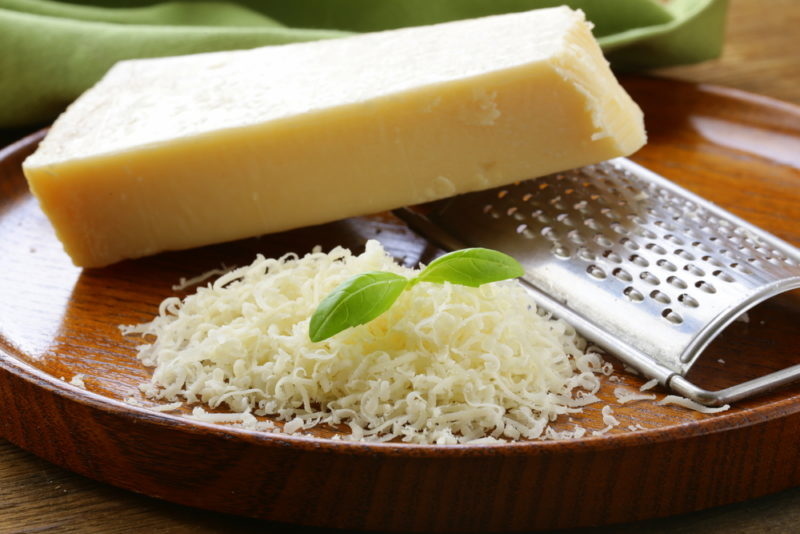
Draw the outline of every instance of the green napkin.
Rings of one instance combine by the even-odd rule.
[[[595,25],[595,34],[615,69],[624,71],[695,62],[718,56],[721,50],[726,0],[322,0],[167,1],[117,1],[110,7],[100,6],[101,1],[68,3],[45,0],[0,0],[0,128],[17,127],[52,120],[76,97],[98,80],[116,61],[127,58],[163,56],[262,46],[345,36],[355,32],[367,32],[567,4],[582,9]]]

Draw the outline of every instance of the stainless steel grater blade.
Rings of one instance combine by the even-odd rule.
[[[541,307],[571,323],[581,334],[664,386],[698,402],[716,406],[761,393],[800,378],[800,364],[718,391],[707,391],[686,380],[685,374],[712,340],[743,313],[760,302],[800,286],[800,250],[631,161],[621,158],[500,188],[458,196],[426,205],[426,215],[407,209],[395,211],[413,229],[449,249],[478,245],[506,252],[520,261],[527,271],[522,280]]]

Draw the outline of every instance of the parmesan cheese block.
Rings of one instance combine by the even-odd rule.
[[[59,117],[37,151],[23,165],[29,184],[75,264],[91,268],[172,249],[181,249],[372,213],[490,187],[629,154],[645,143],[641,111],[614,79],[582,13],[561,7],[534,11],[356,36],[342,39],[227,52],[121,62]]]

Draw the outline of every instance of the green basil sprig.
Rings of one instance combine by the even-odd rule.
[[[312,316],[309,327],[309,336],[312,342],[322,341],[348,328],[370,322],[389,309],[403,291],[420,282],[440,283],[449,282],[454,284],[476,287],[484,284],[522,276],[525,270],[515,259],[498,251],[482,248],[471,248],[457,251],[444,255],[432,262],[417,276],[411,279],[389,272],[373,271],[353,276],[338,286],[334,291],[324,298]]]

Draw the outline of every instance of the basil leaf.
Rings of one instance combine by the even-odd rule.
[[[470,248],[455,251],[440,257],[427,266],[414,281],[414,283],[420,281],[438,283],[448,282],[473,287],[477,287],[483,284],[518,277],[524,275],[524,270],[517,260],[501,252],[483,248]]]
[[[404,277],[390,272],[374,271],[353,276],[341,284],[321,302],[311,319],[309,329],[309,336],[312,342],[322,341],[348,328],[369,322],[388,310],[410,282]]]

